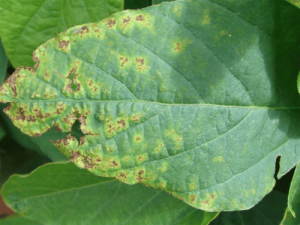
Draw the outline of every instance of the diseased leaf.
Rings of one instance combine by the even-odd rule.
[[[56,140],[65,136],[67,134],[63,134],[60,132],[56,132],[52,129],[41,136],[39,137],[31,137],[24,134],[17,128],[13,125],[10,119],[2,112],[0,114],[3,119],[4,124],[6,125],[7,131],[14,140],[15,141],[23,147],[37,152],[40,154],[46,155],[48,157],[53,161],[68,161],[68,158],[67,158],[56,149],[50,142],[50,140]],[[3,110],[3,107],[0,106],[0,109]]]
[[[130,186],[119,182],[115,180],[96,176],[85,170],[78,169],[73,163],[58,163],[56,164],[49,164],[41,167],[29,175],[25,176],[14,175],[8,181],[2,189],[2,194],[5,201],[15,211],[25,217],[48,225],[53,224],[57,225],[62,224],[99,224],[103,225],[119,224],[130,225],[143,224],[148,225],[189,224],[206,225],[219,214],[217,213],[210,213],[195,209],[162,191],[138,185]]]
[[[56,0],[0,0],[1,15],[0,20],[0,28],[1,38],[5,47],[8,56],[13,66],[16,68],[20,66],[33,66],[32,54],[35,49],[44,42],[70,27],[80,24],[91,22],[97,22],[113,13],[117,12],[123,9],[123,0],[95,0],[91,1],[79,0],[68,1]]]
[[[288,198],[288,205],[290,213],[295,217],[300,217],[300,169],[298,164],[295,170],[291,184],[289,191]]]
[[[297,0],[286,0],[289,2],[299,8],[300,8],[300,2]]]
[[[286,207],[287,198],[286,194],[281,193],[276,191],[272,191],[271,193],[267,195],[264,199],[253,208],[249,210],[245,211],[226,212],[222,212],[214,221],[212,221],[211,225],[279,225],[284,215]]]
[[[284,1],[267,0],[259,3],[250,1],[198,0],[192,1],[182,0],[149,7],[141,10],[120,12],[96,24],[89,24],[75,27],[40,46],[35,52],[36,69],[20,67],[1,87],[0,101],[12,103],[4,111],[23,132],[32,136],[39,136],[52,127],[68,132],[76,120],[81,121],[81,129],[85,136],[78,147],[78,141],[71,136],[53,143],[77,165],[101,176],[115,177],[123,182],[131,184],[140,183],[165,190],[195,207],[209,211],[238,210],[248,209],[258,203],[274,186],[275,159],[281,155],[279,178],[300,161],[300,99],[295,82],[300,66],[300,31],[295,24],[300,24],[300,15],[297,8]]]
[[[23,217],[15,216],[15,215],[4,219],[0,219],[0,225],[42,225],[42,224],[28,219]]]

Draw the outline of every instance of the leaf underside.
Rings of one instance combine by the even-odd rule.
[[[76,120],[80,120],[82,132],[86,135],[79,143],[72,135],[55,142],[55,146],[78,166],[100,176],[114,177],[123,182],[131,184],[140,183],[169,192],[192,206],[209,211],[242,210],[251,208],[274,187],[274,170],[276,157],[281,156],[280,177],[292,168],[300,159],[300,103],[296,85],[296,80],[299,69],[300,49],[297,43],[300,38],[300,31],[295,24],[300,24],[300,15],[297,8],[284,1],[249,2],[216,0],[183,0],[150,7],[141,10],[120,12],[98,23],[88,24],[72,28],[40,46],[34,53],[35,68],[20,68],[1,86],[0,101],[12,103],[4,111],[21,131],[31,136],[39,136],[52,127],[67,132]]]

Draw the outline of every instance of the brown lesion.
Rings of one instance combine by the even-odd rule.
[[[181,43],[176,42],[178,43],[175,43],[175,47],[174,50],[177,51],[181,52],[183,49],[180,44]]]
[[[69,73],[67,77],[69,80],[69,81],[67,85],[64,90],[65,91],[72,93],[72,92],[76,92],[80,91],[80,84],[81,83],[77,82],[78,73],[77,70],[77,66],[76,66],[72,68]]]
[[[123,119],[119,119],[121,120],[117,121],[117,124],[121,124],[124,129],[126,128],[126,121]]]
[[[33,61],[37,63],[33,66],[37,69],[38,68],[40,63],[39,59],[36,55],[35,50],[33,53]]]
[[[113,123],[111,123],[107,125],[108,129],[108,131],[106,131],[110,134],[113,134],[114,133],[116,128],[115,127]]]
[[[94,167],[95,166],[95,162],[94,164],[93,161],[91,157],[87,156],[83,156],[82,163],[84,164],[84,168],[88,170],[89,169]]]
[[[144,179],[146,179],[141,176],[144,174],[144,170],[140,170],[138,173],[138,177],[137,175],[136,180],[140,182]]]
[[[140,121],[140,119],[139,115],[135,114],[137,115],[135,115],[132,117],[132,121],[136,122]]]
[[[80,145],[83,145],[84,144],[86,140],[86,136],[82,136],[81,138],[80,136]]]
[[[80,152],[78,151],[74,151],[73,149],[70,153],[70,155],[69,159],[74,163],[77,158],[81,156]]]
[[[108,19],[107,23],[106,24],[107,28],[113,28],[111,27],[115,26],[116,22],[116,19]]]
[[[69,145],[69,141],[76,141],[76,138],[72,136],[70,135],[72,134],[70,134],[65,137],[66,138],[61,139],[61,141],[65,146]]]
[[[142,139],[139,135],[138,138],[137,136],[135,140],[138,142]]]
[[[139,15],[136,17],[136,21],[144,21],[145,20],[143,16],[144,15]]]
[[[125,67],[123,66],[128,62],[128,58],[126,57],[121,57],[119,58],[121,62],[122,61],[121,67]]]
[[[58,47],[62,49],[65,48],[67,48],[70,42],[71,41],[63,41],[65,40],[59,42],[59,46]]]
[[[119,173],[119,177],[123,178],[124,179],[128,178],[127,177],[127,175],[123,173]]]
[[[36,122],[36,118],[34,116],[30,115],[26,115],[25,110],[21,107],[20,106],[18,110],[17,110],[15,118],[12,118],[10,115],[10,119],[13,120],[18,120],[30,122]],[[6,108],[5,107],[4,112],[7,112],[9,110],[11,106],[10,106]]]
[[[196,196],[195,195],[191,195],[190,198],[191,203],[194,203],[195,201]]]
[[[127,16],[127,18],[123,19],[123,24],[126,25],[130,22],[131,19],[130,16]]]
[[[146,65],[145,64],[145,60],[142,58],[137,58],[135,59],[139,70],[143,70]]]
[[[0,91],[5,91],[5,93],[7,93],[5,89],[3,88],[5,84],[7,84],[11,90],[13,94],[13,97],[16,98],[18,97],[16,85],[16,78],[20,76],[15,75],[19,73],[20,68],[18,68],[3,84],[0,88]]]

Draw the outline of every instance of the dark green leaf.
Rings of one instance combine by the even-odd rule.
[[[47,157],[40,155],[32,151],[23,148],[14,142],[8,137],[5,137],[0,143],[1,148],[0,151],[1,166],[0,167],[0,188],[9,177],[10,176],[16,173],[21,174],[25,174],[30,172],[39,166],[50,161]]]
[[[286,207],[287,197],[285,194],[276,191],[272,191],[271,193],[267,195],[264,199],[253,208],[249,210],[245,211],[227,212],[222,212],[210,225],[279,225],[284,215]]]
[[[57,163],[42,166],[31,174],[26,176],[20,176],[16,175],[11,177],[2,189],[3,198],[8,205],[18,213],[25,217],[48,225],[53,224],[57,225],[62,224],[87,224],[91,225],[96,224],[106,225],[119,224],[130,224],[135,225],[139,224],[148,225],[189,224],[206,225],[217,216],[217,213],[210,213],[195,209],[187,205],[181,201],[162,191],[149,188],[139,185],[130,186],[119,182],[115,180],[96,176],[85,170],[81,170],[71,163]]]
[[[2,43],[0,39],[0,84],[2,84],[5,79],[7,67],[8,65],[8,60],[4,49]]]
[[[151,5],[151,0],[125,0],[124,4],[124,8],[127,9],[137,9],[144,8]]]
[[[169,2],[167,1],[171,2],[169,1],[175,1],[173,0],[152,0],[152,5],[161,4],[159,3],[165,2]]]
[[[42,224],[28,219],[23,217],[15,216],[15,215],[4,219],[0,219],[0,225],[42,225]]]
[[[1,87],[0,100],[12,103],[4,110],[21,131],[32,136],[40,135],[52,127],[68,132],[76,120],[81,121],[81,130],[86,135],[78,146],[78,140],[70,136],[54,144],[77,165],[99,175],[113,177],[130,184],[141,183],[167,191],[195,207],[211,211],[248,209],[258,203],[274,186],[275,159],[281,154],[279,177],[289,171],[300,159],[300,100],[295,81],[300,68],[300,30],[297,26],[300,22],[299,10],[287,2],[268,0],[264,1],[214,0],[181,0],[133,11],[123,11],[98,23],[74,27],[42,45],[35,51],[36,69],[20,68]]]
[[[80,24],[91,22],[97,22],[113,13],[117,12],[123,9],[123,0],[95,0],[91,1],[79,0],[68,1],[56,0],[1,0],[0,3],[1,14],[0,23],[0,31],[2,40],[9,58],[14,67],[16,68],[20,66],[33,66],[32,55],[33,51],[41,44],[54,36],[70,27]]]

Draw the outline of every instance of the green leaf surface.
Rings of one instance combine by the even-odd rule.
[[[299,164],[298,164],[295,170],[292,181],[290,187],[288,197],[288,205],[290,213],[295,217],[300,217],[300,168]]]
[[[0,225],[42,225],[42,224],[28,219],[23,217],[15,216],[16,215],[12,216],[11,216],[4,219],[0,219]]]
[[[0,32],[2,40],[8,56],[13,66],[16,68],[20,66],[33,66],[32,54],[35,49],[44,42],[70,27],[80,24],[91,22],[97,22],[113,13],[117,12],[123,9],[123,0],[95,0],[91,1],[81,0],[66,1],[58,0],[0,0],[1,17],[0,18]]]
[[[217,213],[211,213],[198,210],[189,206],[181,201],[162,191],[139,185],[130,186],[119,182],[113,179],[98,177],[85,170],[79,169],[72,163],[53,163],[41,167],[29,175],[25,176],[13,175],[2,188],[2,195],[5,202],[14,210],[21,215],[29,219],[48,225],[53,224],[57,225],[78,224],[99,224],[103,225],[120,224],[132,225],[141,224],[149,225],[188,224],[206,225],[219,214]]]
[[[245,211],[226,212],[222,212],[214,221],[212,221],[211,225],[279,225],[284,215],[286,207],[287,198],[286,194],[281,193],[276,191],[272,191],[271,193],[267,195],[264,199],[253,208],[249,210]]]
[[[289,209],[290,208],[287,208],[283,219],[281,223],[279,224],[282,225],[298,225],[300,224],[300,220],[299,218],[295,218],[291,213]]]
[[[137,9],[144,8],[148,6],[151,6],[151,0],[125,0],[124,3],[124,9]]]
[[[298,0],[286,0],[289,2],[299,8],[300,8],[300,1]]]
[[[204,0],[186,1],[181,0],[150,7],[141,10],[120,12],[100,22],[72,28],[39,47],[35,52],[36,68],[20,68],[1,86],[0,101],[12,103],[4,111],[23,132],[32,136],[38,136],[54,126],[65,132],[70,131],[74,121],[80,120],[82,132],[86,135],[79,143],[72,135],[53,143],[77,165],[101,176],[115,177],[123,182],[131,184],[140,183],[165,190],[195,207],[209,211],[238,210],[248,209],[258,203],[274,186],[275,159],[281,155],[279,178],[300,161],[300,99],[295,82],[300,68],[300,30],[297,26],[300,22],[300,15],[297,8],[286,2],[269,0],[261,2],[243,1]]]

